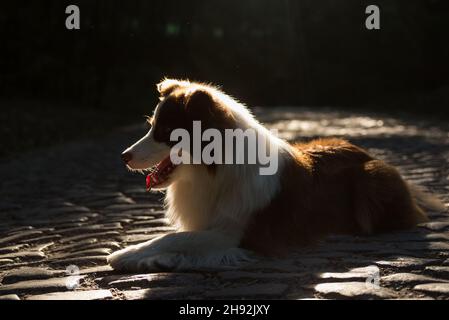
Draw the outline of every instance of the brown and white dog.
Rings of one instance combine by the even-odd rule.
[[[152,127],[146,135],[123,153],[122,157],[130,169],[141,170],[152,169],[153,189],[166,189],[166,214],[180,231],[137,245],[128,247],[109,256],[108,261],[114,269],[132,271],[183,270],[213,269],[223,266],[232,266],[251,259],[254,252],[261,255],[279,256],[287,253],[290,249],[310,244],[330,234],[344,234],[367,235],[411,228],[417,224],[429,220],[417,203],[418,199],[429,206],[438,207],[438,201],[431,196],[409,187],[394,167],[374,158],[361,148],[339,139],[323,139],[292,145],[276,137],[256,120],[244,105],[212,86],[193,82],[167,79],[157,85],[160,96],[160,101],[150,122]],[[277,173],[272,175],[260,175],[258,165],[198,164],[186,164],[174,165],[170,160],[170,151],[174,144],[169,137],[174,128],[183,128],[190,132],[194,121],[201,121],[203,128],[228,129],[254,129],[271,144],[277,147],[279,156]]]

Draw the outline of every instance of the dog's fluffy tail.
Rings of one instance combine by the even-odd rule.
[[[427,191],[422,187],[412,183],[408,183],[409,189],[418,206],[423,209],[427,211],[436,212],[442,212],[446,211],[445,205],[441,199],[438,196]]]

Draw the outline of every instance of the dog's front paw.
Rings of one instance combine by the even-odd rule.
[[[246,251],[236,248],[230,249],[222,252],[212,253],[205,255],[187,255],[183,253],[166,252],[154,253],[150,253],[134,246],[119,251],[112,254],[107,258],[109,263],[116,271],[133,272],[153,272],[176,271],[213,271],[233,269],[242,265],[257,261],[257,259]]]
[[[150,254],[141,248],[136,246],[132,246],[115,252],[106,259],[113,269],[118,271],[137,272],[153,272],[174,270],[180,263],[182,258],[179,254],[173,253],[156,253]]]
[[[124,249],[115,252],[111,254],[107,257],[107,261],[113,269],[118,270],[124,271],[132,267],[137,265],[137,258],[138,254],[136,249],[135,246],[131,246]]]

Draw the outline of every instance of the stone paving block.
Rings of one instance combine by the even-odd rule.
[[[330,251],[355,252],[364,252],[373,251],[380,254],[384,254],[385,252],[389,253],[393,249],[392,245],[388,243],[374,242],[361,243],[353,242],[339,242],[337,243],[331,243],[324,246],[319,247],[318,250],[326,252],[326,251]]]
[[[392,284],[411,285],[428,282],[445,282],[444,280],[438,279],[431,277],[419,274],[407,273],[396,273],[394,274],[382,277],[381,280],[382,283]]]
[[[359,253],[361,252],[353,253],[346,251],[338,251],[328,250],[324,247],[311,249],[313,250],[307,253],[307,254],[315,259],[318,258],[327,260],[344,259],[356,259],[363,258],[363,254],[364,256],[370,252]]]
[[[445,295],[449,294],[449,283],[445,282],[446,283],[433,283],[421,284],[414,287],[414,290],[423,291],[429,293],[433,293],[438,294]]]
[[[448,229],[449,229],[449,221],[442,221],[438,222],[429,222],[421,225],[424,227],[433,231],[442,231]]]
[[[27,238],[31,238],[37,235],[43,234],[42,233],[42,231],[32,230],[27,230],[29,231],[18,232],[20,233],[12,234],[12,235],[0,238],[0,245],[7,244],[5,243],[10,243]]]
[[[102,256],[95,255],[97,256],[85,256],[70,258],[61,259],[57,259],[49,261],[50,266],[51,265],[67,265],[65,266],[72,265],[82,266],[91,265],[102,265],[106,263],[106,256],[102,255]]]
[[[55,228],[56,232],[59,232],[60,230],[71,229],[80,227],[88,225],[88,222],[73,222],[69,223],[57,224]],[[85,217],[87,221],[87,219],[89,218]]]
[[[20,227],[10,228],[6,234],[9,235],[13,235],[23,231],[33,230],[35,228],[32,226],[22,226]]]
[[[426,235],[426,239],[428,240],[435,241],[449,241],[449,232],[444,232],[446,233],[431,233]]]
[[[102,241],[99,241],[90,245],[83,246],[83,249],[87,250],[87,249],[91,250],[92,249],[108,249],[114,251],[120,249],[121,247],[119,243],[115,241],[108,241],[103,239],[99,239]],[[80,250],[73,250],[76,252],[82,251]]]
[[[100,231],[109,231],[122,229],[122,227],[120,223],[110,223],[106,224],[98,224],[85,226],[66,229],[62,230],[58,230],[58,234],[59,233],[63,235],[70,234],[77,234],[84,233],[82,234],[93,233],[97,233]]]
[[[90,217],[85,214],[75,214],[77,215],[64,216],[60,216],[56,218],[49,220],[42,220],[43,225],[55,225],[56,228],[60,228],[60,229],[73,227],[82,226],[86,225],[89,221]],[[33,220],[33,224],[36,224],[40,222],[34,221]]]
[[[78,215],[63,216],[53,217],[53,219],[39,220],[34,220],[33,223],[35,225],[51,225],[61,229],[69,227],[74,227],[84,225],[89,221],[89,217],[87,215],[83,214],[82,215],[76,214]]]
[[[73,251],[80,248],[81,251],[83,249],[90,245],[97,244],[98,244],[98,239],[94,238],[89,238],[79,241],[75,242],[77,243],[65,244],[59,244],[57,248],[52,248],[51,252],[66,252]]]
[[[439,241],[433,242],[435,241],[429,242],[415,242],[417,241],[413,242],[396,243],[395,246],[398,250],[403,249],[416,252],[417,251],[421,251],[423,252],[427,250],[440,251],[448,251],[449,249],[449,243],[447,242]]]
[[[358,280],[365,280],[370,277],[371,277],[376,274],[379,273],[379,268],[375,266],[368,266],[366,267],[361,267],[352,269],[347,272],[326,272],[321,274],[319,278],[326,279],[342,279],[351,280],[349,279]]]
[[[90,206],[88,207],[97,208],[111,205],[112,204],[133,204],[136,202],[132,199],[127,197],[121,196],[123,197],[119,197],[111,199],[94,201],[90,202],[86,205]]]
[[[158,233],[164,233],[176,231],[176,228],[167,226],[158,226],[160,227],[156,227],[144,228],[134,229],[127,231],[127,234],[131,235],[134,234],[139,234]]]
[[[8,246],[1,248],[0,249],[0,254],[5,254],[9,253],[18,252],[18,251],[23,249],[27,247],[27,245],[25,244],[18,244],[16,245]]]
[[[409,268],[411,267],[420,268],[426,265],[428,265],[436,262],[438,260],[434,259],[428,259],[412,257],[392,257],[390,261],[390,259],[386,260],[380,260],[375,262],[375,264],[382,266],[388,266],[398,268]]]
[[[437,237],[437,233],[432,233],[427,230],[423,229],[412,232],[397,232],[383,235],[376,237],[372,237],[374,241],[383,242],[390,242],[394,243],[409,242],[424,242],[432,240],[432,241],[441,240],[445,240],[445,236]],[[434,237],[429,237],[432,235]]]
[[[419,296],[409,297],[402,297],[391,299],[387,299],[390,300],[410,300],[414,301],[419,300],[436,300],[433,298],[428,296],[418,295]]]
[[[200,274],[190,273],[152,273],[150,274],[143,274],[127,276],[118,276],[114,275],[98,279],[96,279],[97,282],[106,283],[109,287],[122,288],[129,288],[133,287],[146,288],[153,286],[177,286],[189,284],[194,284],[202,282],[204,280],[204,276]]]
[[[208,289],[201,286],[192,286],[190,287],[159,287],[147,289],[133,290],[126,290],[121,292],[127,300],[154,300],[177,299],[184,299],[188,298],[192,295],[202,293]]]
[[[122,239],[120,240],[128,245],[130,245],[135,244],[147,241],[152,240],[159,237],[164,235],[165,234],[158,233],[156,234],[142,234],[130,235],[120,236],[119,239]]]
[[[167,226],[170,224],[168,219],[164,218],[157,218],[159,219],[140,220],[134,222],[133,225],[133,226],[144,227],[154,227]]]
[[[61,238],[62,238],[62,236],[58,234],[52,234],[54,235],[50,235],[33,238],[29,239],[22,240],[19,242],[28,244],[35,243],[45,242],[57,240]]]
[[[108,231],[106,232],[92,233],[76,235],[77,236],[66,237],[68,238],[65,237],[60,240],[61,243],[66,243],[83,240],[91,238],[103,238],[107,237],[107,238],[111,239],[115,238],[120,235],[120,233],[116,231]]]
[[[15,294],[11,294],[9,295],[0,295],[0,301],[3,300],[20,300],[20,298]]]
[[[0,259],[0,266],[9,265],[13,263],[14,261],[11,259]]]
[[[104,208],[105,211],[122,211],[141,210],[148,210],[148,213],[150,213],[152,208],[153,209],[158,208],[161,206],[158,204],[114,204]]]
[[[12,263],[3,265],[0,265],[0,269],[3,271],[8,270],[13,270],[17,268],[26,267],[32,267],[41,265],[45,263],[45,261],[43,260],[32,260],[34,261],[21,262],[13,261]]]
[[[215,290],[211,290],[204,293],[205,297],[212,298],[240,298],[265,298],[282,297],[286,292],[288,288],[288,284],[278,283],[268,283],[266,284],[262,284],[244,285],[236,287],[231,287]]]
[[[102,219],[97,222],[104,223],[108,222],[111,223],[119,223],[123,225],[131,224],[133,221],[133,219],[116,217],[109,217]]]
[[[60,259],[75,258],[89,256],[99,256],[103,255],[105,256],[109,255],[112,251],[108,248],[93,248],[95,249],[90,249],[63,253],[57,254],[59,255],[52,257],[55,258]]]
[[[242,271],[243,270],[257,270],[262,271],[271,270],[279,272],[296,272],[300,271],[300,268],[296,265],[295,264],[293,260],[283,260],[277,261],[269,260],[267,261],[261,261],[254,263],[249,263],[246,265],[241,266]]]
[[[114,199],[123,197],[127,197],[121,192],[117,192],[117,191],[112,192],[108,192],[104,191],[106,192],[96,192],[86,193],[77,197],[72,198],[74,202],[79,203],[81,202],[86,203],[93,201],[101,200]]]
[[[89,208],[81,206],[67,206],[63,207],[56,208],[50,209],[48,209],[47,212],[49,215],[58,216],[67,216],[68,214],[79,213],[88,213],[90,212]]]
[[[429,266],[425,268],[425,270],[435,274],[435,275],[440,276],[447,280],[449,280],[449,266]]]
[[[113,270],[111,266],[109,265],[100,265],[102,266],[98,266],[82,269],[80,271],[80,275],[97,274],[95,275],[106,273],[111,273]]]
[[[3,277],[2,284],[9,284],[17,282],[26,280],[39,279],[45,279],[65,275],[65,271],[57,270],[52,270],[45,268],[33,267],[35,268],[29,267],[21,268],[15,270],[7,271],[5,276]]]
[[[48,233],[54,232],[55,228],[50,226],[45,226],[47,227],[38,227],[40,228],[34,227],[33,230],[37,231],[41,231],[43,234]]]
[[[111,292],[108,290],[87,290],[85,291],[76,291],[58,292],[36,295],[27,296],[25,300],[95,300],[110,299],[113,297]]]
[[[323,296],[327,298],[366,299],[382,299],[397,298],[398,294],[394,291],[390,289],[381,287],[377,287],[369,284],[368,285],[364,282],[335,282],[333,283],[322,283],[315,286],[315,290],[319,293],[325,295]]]
[[[352,256],[348,255],[343,256],[338,258],[338,265],[343,267],[346,269],[370,265],[376,265],[375,260],[367,254],[367,256],[357,255]],[[331,258],[329,258],[327,262],[324,266],[328,265],[328,269],[329,268],[335,269],[336,260]],[[323,266],[317,270],[323,270]]]
[[[45,257],[45,254],[43,252],[37,251],[18,251],[20,252],[15,252],[7,254],[0,255],[0,259],[13,259],[17,258],[22,259],[28,259],[41,258]]]
[[[34,243],[32,247],[30,247],[30,251],[35,251],[42,252],[52,247],[55,243],[53,242],[48,242],[46,243],[42,243],[34,245]]]
[[[75,276],[71,277],[52,278],[43,280],[32,280],[22,281],[11,284],[0,286],[0,294],[19,294],[33,292],[43,292],[62,291],[69,290],[67,284],[73,283],[70,281],[78,280],[82,280],[85,276]]]
[[[249,279],[264,279],[283,280],[285,279],[290,280],[310,275],[307,273],[297,273],[289,272],[291,273],[271,272],[264,272],[232,271],[225,271],[223,272],[219,272],[215,275],[219,278],[223,280]]]
[[[140,212],[132,212],[134,213],[133,218],[137,220],[148,220],[148,217],[152,217],[152,219],[163,218],[165,217],[165,211],[161,210],[153,210],[153,208],[150,212],[150,213],[140,211],[142,212],[138,213]],[[129,214],[129,211],[128,212]]]
[[[152,215],[148,214],[149,215],[143,215],[146,213],[139,211],[136,213],[143,216],[139,216],[133,215],[134,211],[122,211],[114,212],[116,211],[112,212],[105,212],[104,215],[109,219],[128,219],[132,221],[137,220],[142,220],[138,218],[141,217],[143,221],[143,219],[148,220],[154,219],[156,218]]]
[[[74,198],[75,202],[83,201],[84,202],[94,201],[98,200],[111,199],[124,196],[123,192],[119,192],[115,191],[116,192],[96,192],[92,194],[93,193],[87,193]]]
[[[331,262],[330,260],[322,257],[299,257],[296,263],[300,269],[305,270],[312,270],[321,269],[326,266],[330,264]],[[360,262],[360,260],[357,261]]]

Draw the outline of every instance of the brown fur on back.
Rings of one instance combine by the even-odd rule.
[[[395,168],[375,159],[362,149],[340,139],[320,139],[305,143],[295,145],[296,155],[288,161],[281,174],[281,189],[268,206],[256,212],[248,226],[241,242],[241,246],[263,254],[272,255],[284,254],[288,248],[310,244],[329,234],[370,234],[410,228],[427,219],[422,210],[415,204],[405,183]]]

